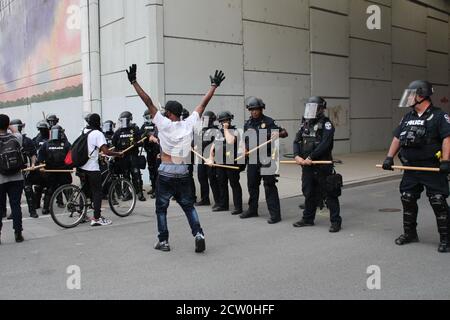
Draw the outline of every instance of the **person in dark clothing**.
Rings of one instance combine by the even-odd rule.
[[[144,149],[147,155],[147,163],[151,185],[151,190],[147,191],[153,200],[156,196],[156,182],[158,175],[158,169],[161,162],[160,157],[160,149],[157,132],[157,129],[153,122],[150,114],[147,109],[144,114],[144,123],[141,128],[142,135],[140,136],[149,138],[144,143]]]
[[[216,138],[216,142],[214,148],[216,163],[232,166],[238,166],[236,159],[238,152],[239,134],[235,126],[232,125],[232,120],[234,119],[234,115],[227,111],[219,113],[218,120],[221,126],[220,130],[222,134],[220,138]],[[220,191],[220,201],[217,208],[213,211],[229,211],[229,194],[228,181],[232,189],[234,209],[231,214],[234,215],[238,215],[242,213],[242,189],[240,183],[240,171],[226,168],[218,167],[217,170],[218,183]]]
[[[268,146],[266,154],[262,154],[263,148],[256,154],[256,160],[254,154],[248,157],[249,163],[247,167],[248,190],[250,195],[249,202],[249,209],[239,216],[243,219],[258,217],[258,211],[259,193],[261,180],[264,180],[264,185],[266,200],[270,215],[269,224],[275,224],[281,221],[280,201],[278,192],[276,174],[268,172],[263,175],[263,169],[270,168],[273,164],[272,153],[277,150],[273,147],[274,142],[279,138],[285,138],[289,136],[286,130],[278,126],[274,120],[268,116],[264,115],[263,111],[266,107],[265,103],[259,98],[255,97],[246,98],[246,106],[251,115],[250,119],[246,122],[244,127],[246,148],[246,154],[248,154],[250,147],[250,137],[253,136],[254,147],[260,146],[264,143],[271,141]]]
[[[313,165],[313,161],[333,161],[332,152],[334,144],[334,135],[335,129],[329,118],[325,116],[325,112],[327,105],[326,101],[320,97],[310,97],[306,105],[305,114],[300,129],[296,136],[293,147],[295,159],[298,165],[302,166],[302,191],[305,198],[305,208],[303,212],[303,218],[298,222],[294,223],[294,227],[300,227],[313,226],[316,214],[317,208],[320,204],[321,199],[325,198],[328,207],[330,211],[331,226],[329,231],[335,233],[341,231],[342,220],[340,213],[339,197],[342,191],[339,187],[334,188],[330,177],[333,177],[334,170],[333,165]]]
[[[449,209],[447,201],[449,194],[448,174],[450,173],[450,116],[439,108],[433,105],[431,98],[434,92],[432,84],[426,81],[418,80],[411,83],[405,91],[399,106],[403,108],[410,108],[410,112],[404,116],[396,130],[386,159],[383,164],[383,170],[393,170],[394,158],[398,153],[403,166],[418,167],[426,167],[439,168],[439,172],[426,172],[411,170],[405,171],[400,186],[401,200],[403,207],[403,223],[404,233],[394,241],[400,246],[419,241],[417,230],[418,200],[425,189],[436,218],[440,241],[438,252],[444,253],[450,251],[449,226]]]
[[[41,202],[42,196],[44,192],[44,188],[46,184],[46,180],[44,175],[39,171],[34,171],[32,174],[33,185],[34,191],[34,205],[35,209],[41,208]],[[34,142],[37,154],[44,144],[44,143],[48,141],[50,133],[50,125],[45,121],[38,122],[36,127],[39,132],[36,137],[33,138],[33,142]]]

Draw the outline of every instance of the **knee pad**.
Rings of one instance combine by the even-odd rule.
[[[429,198],[430,202],[431,205],[435,213],[439,215],[447,214],[448,216],[448,210],[449,208],[446,199],[446,197],[442,195],[434,195]]]
[[[401,197],[401,199],[404,209],[404,211],[409,213],[416,214],[417,214],[418,210],[417,202],[418,198],[412,194],[408,193],[403,193]]]

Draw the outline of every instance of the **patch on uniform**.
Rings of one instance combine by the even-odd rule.
[[[331,130],[332,129],[332,125],[331,122],[327,122],[325,125],[326,130]]]
[[[266,128],[266,124],[264,123],[262,123],[261,126],[262,129],[265,129]]]
[[[448,114],[444,114],[446,115],[444,116],[448,124],[449,123],[450,125],[450,118]]]

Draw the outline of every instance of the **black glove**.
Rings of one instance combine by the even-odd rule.
[[[129,80],[131,84],[134,84],[137,80],[137,66],[138,65],[134,64],[129,68],[129,72],[128,70],[126,70],[128,77]]]
[[[440,173],[446,174],[450,174],[450,161],[448,160],[443,160],[445,161],[441,161],[440,168]]]
[[[394,161],[393,157],[387,157],[384,162],[382,167],[383,169],[384,170],[388,170],[393,171],[395,170],[391,167],[394,165]]]
[[[221,83],[227,78],[223,75],[225,74],[221,71],[216,70],[215,74],[214,76],[210,76],[211,81],[211,85],[218,87],[222,84]]]

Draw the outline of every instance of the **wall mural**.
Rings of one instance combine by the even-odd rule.
[[[81,39],[80,0],[0,0],[0,108],[27,105],[34,103],[80,96],[82,95]]]

